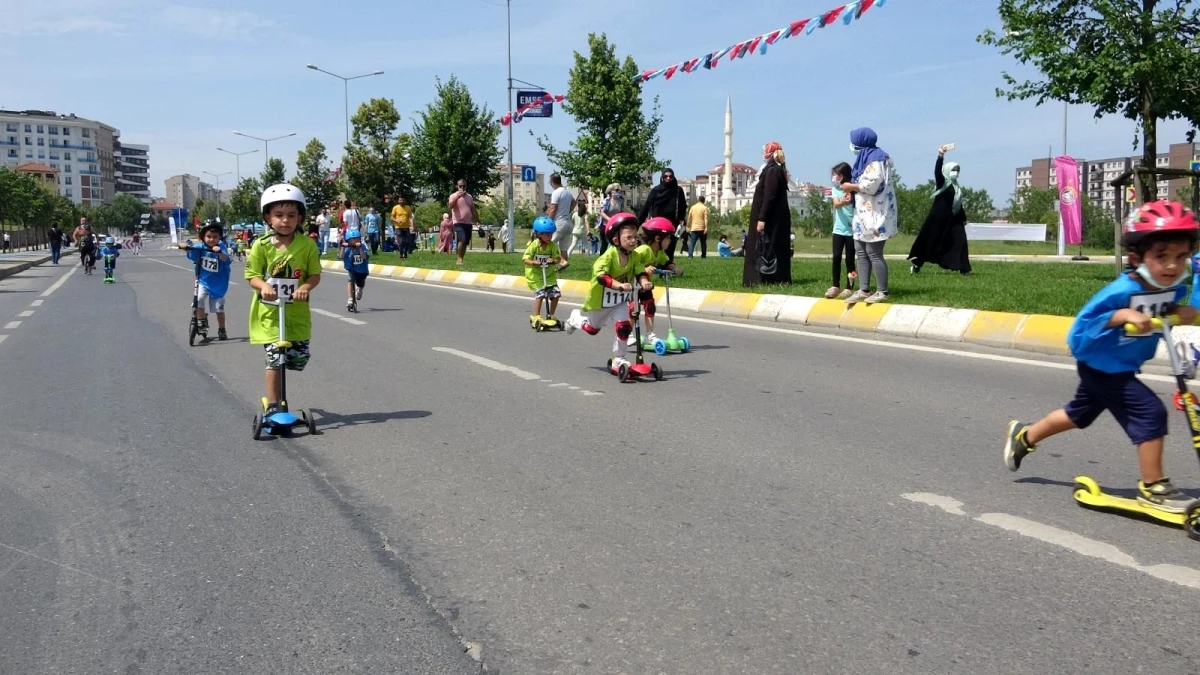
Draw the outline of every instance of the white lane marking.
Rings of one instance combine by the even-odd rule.
[[[953,498],[930,493],[907,493],[900,496],[914,502],[920,503],[939,508],[953,515],[968,515],[962,508],[963,503]]]
[[[569,383],[561,382],[560,383],[556,383],[549,385],[552,388],[570,387],[571,385]]]
[[[33,307],[37,307],[41,306],[44,302],[44,300],[39,299],[31,301],[31,306]]]
[[[1073,363],[1061,363],[1016,357],[956,350],[947,348],[903,343],[833,334],[819,333],[798,329],[756,325],[727,320],[717,320],[686,316],[681,316],[676,320],[737,328],[747,330],[785,334],[796,336],[934,354],[938,354],[973,359],[1017,364],[1052,369],[1074,371],[1077,366]],[[527,298],[519,295],[464,287],[417,281],[380,277],[381,280],[424,287],[507,298],[515,301],[528,302]],[[1138,378],[1147,381],[1174,383],[1174,377],[1142,373]],[[560,305],[581,308],[581,304],[560,299]]]
[[[1063,548],[1084,556],[1101,560],[1148,575],[1154,578],[1194,589],[1200,589],[1200,570],[1173,564],[1144,565],[1112,544],[1088,538],[1073,532],[1006,513],[986,513],[972,518],[975,522],[980,522]],[[908,493],[900,496],[908,500],[941,508],[951,514],[969,516],[961,507],[962,503],[950,497],[928,493]]]
[[[497,362],[490,359],[451,348],[437,347],[433,347],[433,351],[454,355],[494,370],[511,373],[524,380],[541,380],[539,375]]]
[[[15,320],[9,322],[4,326],[4,330],[11,330],[16,328],[20,326],[23,321]]]
[[[47,297],[52,294],[62,286],[70,275],[74,273],[79,268],[72,267],[65,272],[57,281],[40,294],[40,297]]]
[[[144,259],[172,267],[178,269],[191,272],[195,272],[193,267],[185,267],[171,263],[166,262],[155,258],[148,257]],[[230,283],[232,285],[240,285],[239,283],[231,280]]]
[[[34,310],[26,310],[19,313],[17,317],[26,318],[33,315],[34,314]]]
[[[367,322],[343,316],[334,312],[312,307],[311,311],[320,315],[335,319],[354,325],[367,325]]]

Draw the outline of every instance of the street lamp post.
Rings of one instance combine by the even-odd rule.
[[[277,137],[266,139],[257,137],[234,130],[233,134],[259,141],[264,143],[264,170],[268,169],[269,157],[269,142],[297,135],[296,131],[291,133]]]
[[[511,118],[508,125],[508,164],[506,172],[507,189],[506,187],[508,234],[513,253],[516,251],[517,245],[515,216],[513,164],[513,127],[516,121]],[[513,99],[512,56],[511,25],[511,0],[506,0],[507,31],[507,52],[508,72],[506,101],[507,107],[506,114],[511,114],[514,108]]]
[[[348,82],[352,80],[379,75],[383,75],[384,71],[380,70],[360,75],[348,77],[343,76],[324,70],[313,64],[306,64],[306,68],[316,71],[321,72],[342,80],[344,85],[345,130],[345,144],[348,148],[349,143],[350,129],[350,121],[348,105]],[[344,148],[343,154],[346,152]]]
[[[221,176],[227,175],[232,172],[212,173],[214,172],[202,171],[207,175],[211,176],[215,179],[217,194],[218,192],[217,201],[217,220],[219,224],[221,221],[221,210],[220,180]]]
[[[235,156],[237,173],[236,174],[236,180],[238,185],[240,185],[240,156],[250,154],[257,152],[257,149],[238,153],[234,152],[218,147],[217,150]]]

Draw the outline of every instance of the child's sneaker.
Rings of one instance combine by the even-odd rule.
[[[868,305],[872,305],[877,303],[886,301],[888,298],[888,294],[880,291],[877,292],[864,299],[864,302]]]
[[[565,325],[565,332],[568,334],[573,334],[578,327],[582,318],[581,312],[577,309],[573,309]]]
[[[224,341],[228,339],[226,329],[222,328],[218,328],[218,340]]]
[[[353,309],[353,308],[355,304],[355,297],[351,297],[347,299],[346,305],[347,309]]]
[[[636,346],[636,336],[632,333],[627,340],[627,346],[632,347]]]
[[[659,339],[655,333],[651,332],[646,337],[646,342],[652,345],[656,343]]]
[[[1170,483],[1169,478],[1165,477],[1148,485],[1139,480],[1137,499],[1141,504],[1163,511],[1174,513],[1186,513],[1197,501],[1176,488]]]
[[[628,367],[632,365],[626,358],[622,357],[613,357],[611,365],[611,371],[613,375],[617,374],[622,366]]]
[[[829,287],[823,296],[827,299],[832,299],[836,297],[841,291],[840,287],[834,286]]]
[[[839,299],[845,300],[851,296],[855,292],[850,288],[846,288],[839,293],[836,297]]]
[[[363,296],[363,288],[358,288],[356,292],[356,300],[362,300]]]
[[[1026,434],[1029,427],[1016,420],[1012,420],[1007,427],[1003,458],[1006,466],[1010,471],[1017,471],[1024,457],[1037,449],[1026,441]]]
[[[862,301],[871,296],[867,291],[859,290],[853,293],[844,300],[849,304],[854,304]]]

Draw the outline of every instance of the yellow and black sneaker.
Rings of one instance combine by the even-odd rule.
[[[1141,504],[1163,511],[1174,513],[1187,513],[1197,501],[1173,486],[1166,476],[1159,480],[1149,484],[1139,481],[1137,499]]]
[[[1014,419],[1008,424],[1004,448],[1004,463],[1009,470],[1014,472],[1018,470],[1022,461],[1026,455],[1035,451],[1036,447],[1028,443],[1025,438],[1029,425],[1025,425]]]

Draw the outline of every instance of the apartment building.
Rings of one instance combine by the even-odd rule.
[[[1080,184],[1091,202],[1110,210],[1114,209],[1117,199],[1123,199],[1123,195],[1116,193],[1110,183],[1125,171],[1142,164],[1142,156],[1136,155],[1094,160],[1076,159],[1079,169]],[[1030,165],[1016,169],[1015,186],[1018,190],[1023,187],[1045,188],[1058,186],[1056,172],[1051,158],[1033,159]],[[1170,144],[1168,152],[1157,154],[1156,168],[1166,168],[1189,169],[1192,161],[1200,161],[1200,144]],[[1160,199],[1174,198],[1180,188],[1189,186],[1189,181],[1183,178],[1158,180],[1157,194]]]
[[[515,203],[525,203],[533,206],[535,211],[539,214],[548,201],[545,195],[546,175],[541,172],[536,172],[535,181],[526,181],[522,179],[521,165],[513,165],[512,169],[508,172],[508,165],[502,164],[497,167],[497,171],[501,174],[501,182],[489,190],[487,194],[488,198],[502,203],[507,201],[507,181],[510,177],[513,182],[513,197]]]
[[[165,180],[166,195],[165,200],[170,202],[176,206],[190,210],[194,208],[197,200],[211,201],[220,199],[221,193],[208,183],[201,180],[196,176],[187,174],[173,176]]]
[[[94,207],[110,203],[116,191],[115,146],[120,132],[109,125],[72,114],[59,114],[53,111],[27,110],[20,111],[0,110],[0,165],[12,168],[22,164],[36,163],[48,166],[56,172],[58,192],[80,205]]]
[[[122,142],[118,139],[115,143],[115,155],[114,160],[115,166],[116,192],[132,195],[147,205],[152,203],[150,188],[149,167],[149,146]]]

